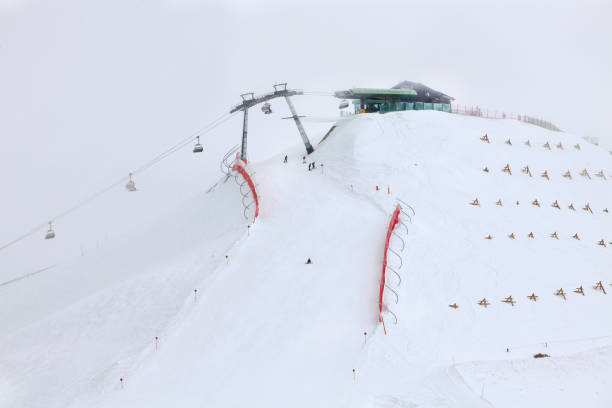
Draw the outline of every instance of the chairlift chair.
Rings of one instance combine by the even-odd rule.
[[[129,180],[125,187],[129,192],[133,192],[136,191],[135,183],[132,179],[132,173],[129,173]]]
[[[203,152],[203,147],[200,143],[199,138],[199,136],[197,136],[197,142],[194,147],[193,149],[193,153],[199,153]]]
[[[55,233],[53,229],[52,228],[52,223],[50,220],[49,224],[49,228],[45,235],[45,239],[51,239],[55,238]]]
[[[272,113],[271,106],[268,102],[264,103],[261,109],[263,113],[267,115],[268,114]]]
[[[340,109],[344,109],[348,107],[349,105],[348,101],[344,100],[343,99],[340,103],[338,108]]]

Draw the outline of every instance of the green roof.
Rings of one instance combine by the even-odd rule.
[[[376,95],[395,96],[416,96],[417,92],[411,89],[388,89],[366,88],[354,88],[349,90],[350,93],[356,96],[366,96],[370,95],[372,96]]]
[[[339,91],[335,92],[336,97],[341,98],[347,98],[351,99],[365,97],[373,98],[380,97],[393,97],[414,96],[418,96],[417,92],[411,89],[406,89],[364,88],[353,88],[346,91]]]

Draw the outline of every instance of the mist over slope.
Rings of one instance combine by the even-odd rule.
[[[237,184],[222,177],[214,188],[175,208],[146,229],[136,228],[125,242],[80,257],[49,275],[43,274],[2,288],[2,309],[17,311],[3,317],[0,353],[0,406],[42,407],[225,406],[475,407],[480,406],[510,407],[578,403],[599,407],[610,405],[611,326],[606,317],[612,309],[612,297],[593,287],[611,288],[610,264],[612,201],[612,160],[607,152],[571,135],[508,120],[491,120],[427,111],[359,115],[342,119],[308,159],[317,163],[313,172],[302,161],[303,145],[278,152],[268,160],[248,162],[262,200],[260,217],[247,231]],[[399,255],[388,258],[401,279],[389,272],[383,301],[391,312],[383,312],[387,335],[378,319],[378,293],[387,225],[399,198],[415,209],[390,244]],[[549,353],[550,358],[533,359],[535,353]],[[477,303],[486,297],[487,308]],[[501,302],[511,296],[515,304]],[[265,137],[252,142],[266,144]],[[582,285],[584,294],[573,292]]]

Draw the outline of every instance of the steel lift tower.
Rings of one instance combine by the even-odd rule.
[[[243,111],[243,126],[241,150],[240,158],[246,162],[247,158],[247,144],[248,122],[248,109],[256,105],[278,97],[284,97],[288,105],[299,132],[304,143],[308,154],[312,153],[314,150],[308,138],[293,104],[290,97],[296,95],[302,95],[304,91],[298,90],[289,90],[286,83],[282,83],[273,85],[274,92],[256,96],[252,93],[241,94],[242,102],[231,109],[230,114],[239,111]],[[270,113],[269,104],[264,104],[264,113]]]

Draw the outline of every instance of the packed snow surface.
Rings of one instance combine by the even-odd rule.
[[[247,229],[238,185],[226,176],[148,228],[134,230],[129,238],[53,267],[53,273],[42,273],[0,287],[0,406],[5,407],[304,407],[515,407],[570,406],[609,407],[612,403],[612,309],[612,228],[612,156],[575,136],[509,120],[491,120],[427,111],[344,117],[306,160],[317,165],[309,172],[300,146],[246,166],[257,184],[261,207],[259,218]],[[398,198],[409,205],[391,241],[390,267],[384,296],[386,335],[377,312],[385,234]],[[250,143],[266,143],[264,135]],[[534,359],[537,352],[551,356]]]

